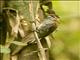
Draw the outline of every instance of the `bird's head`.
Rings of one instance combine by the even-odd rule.
[[[60,22],[59,18],[55,17],[52,17],[50,14],[47,18],[47,20],[50,20],[57,24],[61,23]]]
[[[54,10],[50,9],[49,8],[46,12],[48,13],[48,17],[49,19],[54,21],[58,23],[60,23],[60,17],[56,14]]]

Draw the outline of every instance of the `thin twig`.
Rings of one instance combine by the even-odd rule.
[[[37,51],[33,51],[26,54],[23,56],[28,56],[39,52],[39,50],[35,50]],[[48,48],[44,48],[45,52]]]
[[[38,46],[38,48],[40,52],[39,51],[39,56],[40,60],[48,60],[46,58],[45,51],[41,43],[37,33],[36,31],[36,27],[34,15],[33,10],[33,5],[32,1],[30,1],[29,6],[30,11],[29,9],[32,19],[32,23],[33,21],[32,26],[34,31],[34,35]]]

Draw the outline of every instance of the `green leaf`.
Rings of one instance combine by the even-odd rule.
[[[28,44],[21,42],[17,41],[13,41],[9,43],[11,43],[16,44],[14,45],[26,46]]]
[[[0,45],[0,53],[2,53],[6,54],[10,53],[10,49],[4,46]]]

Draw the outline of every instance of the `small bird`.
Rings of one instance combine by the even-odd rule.
[[[57,19],[51,16],[49,16],[45,19],[44,20],[39,26],[38,28],[37,26],[37,31],[39,38],[43,38],[47,36],[52,33],[52,32],[56,30],[57,26]]]

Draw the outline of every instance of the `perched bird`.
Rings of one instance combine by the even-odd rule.
[[[57,26],[57,19],[55,17],[49,16],[45,19],[44,20],[39,26],[38,28],[37,26],[37,31],[39,38],[43,38],[47,36],[52,33],[52,32],[56,30]]]

